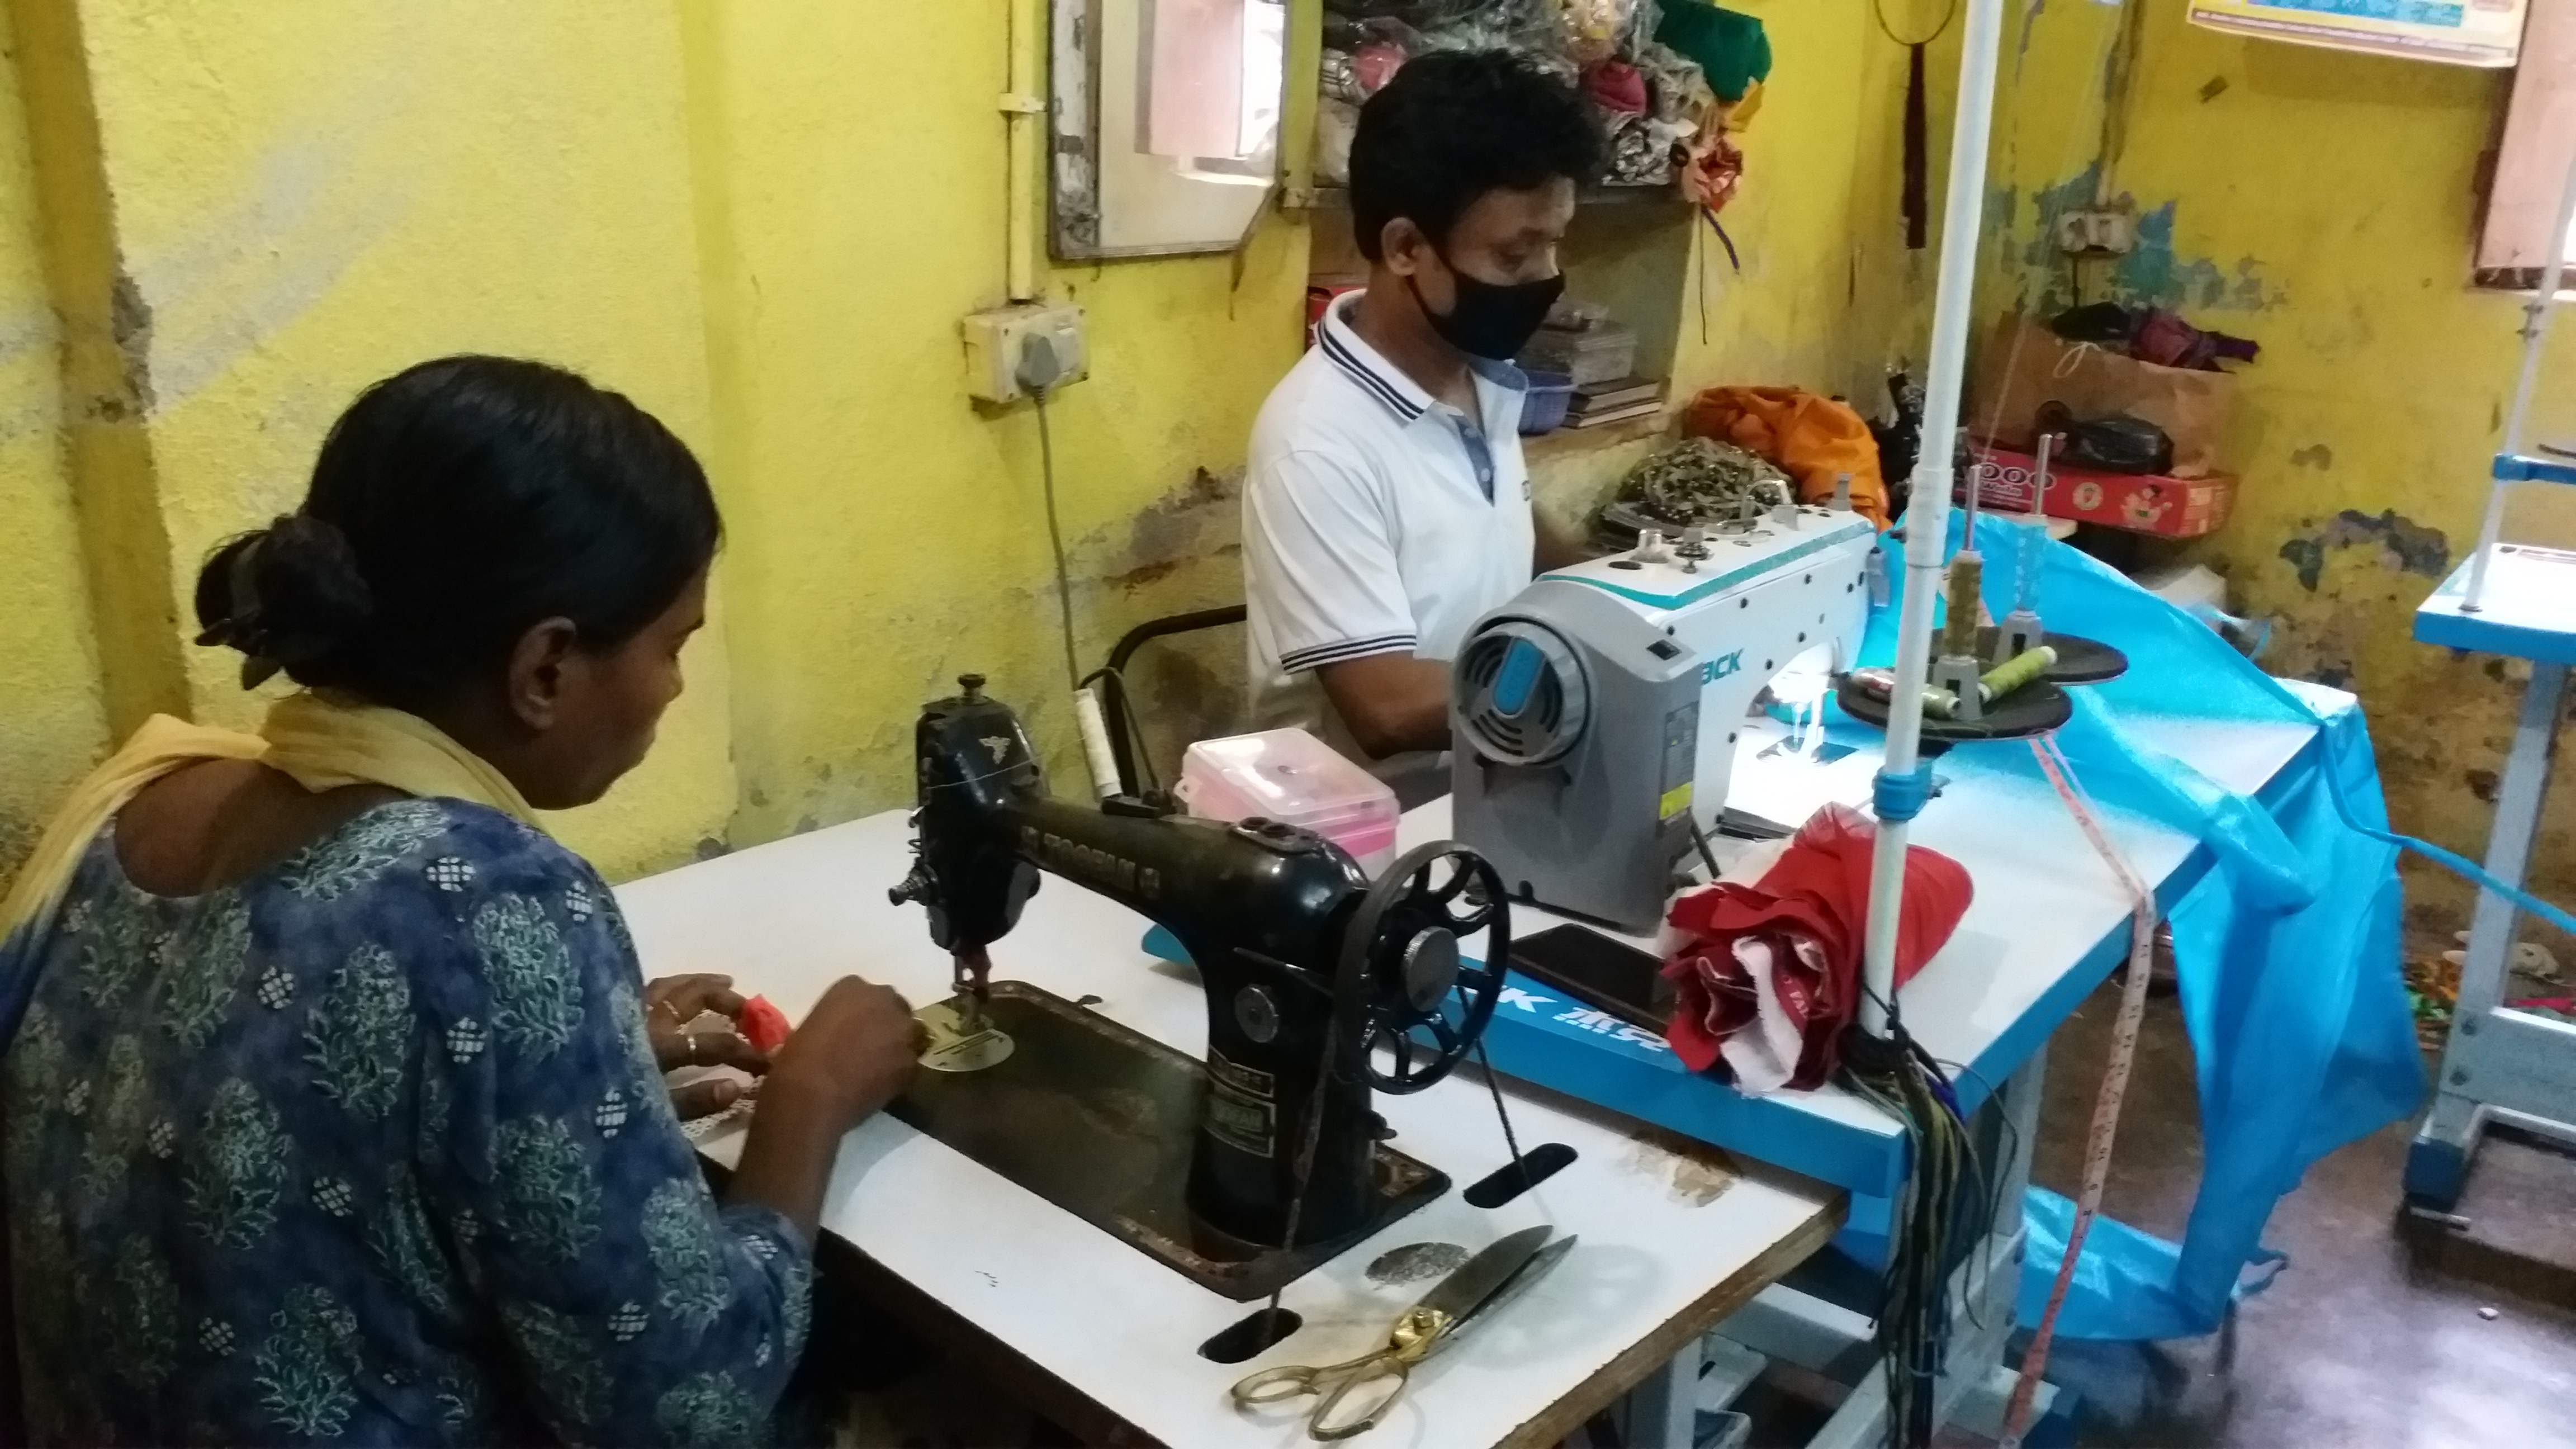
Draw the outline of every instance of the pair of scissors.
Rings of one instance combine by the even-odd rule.
[[[1383,1347],[1345,1362],[1322,1366],[1289,1365],[1255,1372],[1232,1386],[1231,1396],[1238,1407],[1251,1407],[1313,1396],[1319,1400],[1306,1422],[1308,1437],[1323,1443],[1351,1438],[1375,1426],[1406,1388],[1412,1367],[1448,1341],[1473,1318],[1509,1300],[1553,1267],[1577,1241],[1573,1236],[1551,1241],[1553,1229],[1542,1226],[1519,1231],[1482,1250],[1397,1318]]]

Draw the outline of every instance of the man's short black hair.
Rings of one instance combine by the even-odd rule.
[[[1349,194],[1358,248],[1372,262],[1380,259],[1384,226],[1399,216],[1413,221],[1436,244],[1444,244],[1459,219],[1477,199],[1494,190],[1531,190],[1559,176],[1585,185],[1599,178],[1604,143],[1586,101],[1574,88],[1508,51],[1435,51],[1410,60],[1361,109],[1349,165]]]

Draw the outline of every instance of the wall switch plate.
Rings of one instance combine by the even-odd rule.
[[[969,314],[962,323],[968,371],[967,386],[971,397],[995,404],[1015,402],[1029,394],[1023,380],[1023,363],[1028,363],[1030,376],[1054,376],[1049,391],[1087,376],[1088,360],[1085,314],[1080,307],[1067,304],[1021,304]]]
[[[2099,254],[2125,255],[2135,250],[2137,238],[2135,216],[2126,206],[2066,211],[2060,214],[2056,222],[2056,242],[2061,251],[2070,255]]]

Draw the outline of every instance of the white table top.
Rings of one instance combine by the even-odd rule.
[[[2070,980],[2114,933],[2125,944],[2132,902],[2055,792],[2042,779],[1997,768],[1992,745],[1946,753],[1934,765],[1947,786],[1914,823],[1909,841],[1944,853],[1967,866],[1977,894],[1951,941],[1899,994],[1908,1028],[1938,1059],[1974,1066],[1962,1095],[1981,1100],[2043,1041],[2094,980]],[[2232,791],[2256,793],[2293,761],[2317,732],[2311,724],[2128,714],[2120,722],[2144,743],[2177,757]],[[1825,764],[1762,752],[1764,725],[1748,726],[1734,769],[1729,803],[1785,823],[1799,821],[1829,799],[1865,809],[1880,755],[1863,748]],[[2128,811],[2097,805],[2107,833],[2143,880],[2162,888],[2199,849],[2194,838]],[[1894,1142],[1895,1121],[1830,1084],[1812,1092],[1780,1092],[1769,1099],[1830,1125]],[[1761,1157],[1772,1132],[1802,1130],[1779,1119],[1742,1123],[1743,1141],[1660,1114],[1665,1124]],[[1402,850],[1448,836],[1451,804],[1445,798],[1406,813],[1398,835]],[[1544,911],[1517,907],[1514,936],[1530,936],[1564,921]],[[2351,706],[2351,696],[2315,688],[2304,692],[2321,711]],[[1638,1052],[1637,1046],[1612,1043],[1601,1049]],[[1709,1092],[1734,1090],[1711,1078]],[[1623,938],[1652,950],[1648,938]]]
[[[880,1115],[853,1132],[843,1148],[822,1213],[823,1227],[1016,1352],[1173,1449],[1303,1444],[1301,1414],[1244,1415],[1231,1407],[1226,1388],[1255,1367],[1338,1361],[1379,1345],[1396,1315],[1429,1286],[1378,1287],[1364,1271],[1386,1249],[1429,1240],[1475,1249],[1540,1221],[1582,1238],[1571,1254],[1526,1296],[1418,1369],[1407,1398],[1358,1444],[1388,1449],[1502,1444],[1624,1353],[1681,1318],[1716,1312],[1715,1290],[1731,1282],[1748,1294],[1830,1233],[1840,1195],[1812,1182],[1748,1164],[1732,1182],[1623,1118],[1506,1087],[1521,1146],[1562,1141],[1579,1159],[1521,1199],[1489,1212],[1466,1205],[1459,1190],[1507,1161],[1486,1087],[1465,1070],[1428,1092],[1377,1099],[1403,1150],[1450,1174],[1453,1190],[1290,1286],[1283,1297],[1306,1327],[1252,1362],[1228,1367],[1198,1357],[1196,1346],[1249,1312],[899,1122]],[[840,973],[891,983],[918,1004],[947,995],[950,962],[930,943],[920,909],[886,901],[906,862],[904,816],[894,811],[634,882],[618,891],[649,975],[721,970],[798,1018]],[[1066,998],[1097,994],[1102,1014],[1195,1056],[1204,1049],[1205,1004],[1193,974],[1142,951],[1143,917],[1050,877],[1014,934],[993,948],[997,979],[1024,979]],[[729,1163],[740,1148],[739,1131],[710,1140],[705,1151]]]

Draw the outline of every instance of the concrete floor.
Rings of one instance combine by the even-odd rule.
[[[2078,1443],[2105,1449],[2522,1449],[2576,1445],[2576,1153],[2499,1137],[2482,1151],[2460,1211],[2472,1221],[2465,1234],[2399,1221],[2399,1182],[2412,1124],[2397,1124],[2323,1159],[2273,1214],[2266,1241],[2290,1255],[2291,1267],[2239,1308],[2233,1332],[2202,1341],[2149,1345],[2060,1343],[2049,1376],[2084,1395]],[[2147,1231],[2178,1238],[2200,1174],[2193,1057],[2172,997],[2152,1001],[2117,1145],[2105,1210]],[[2081,1010],[2055,1045],[2034,1176],[2043,1184],[2072,1194],[2118,997],[2108,987]]]

